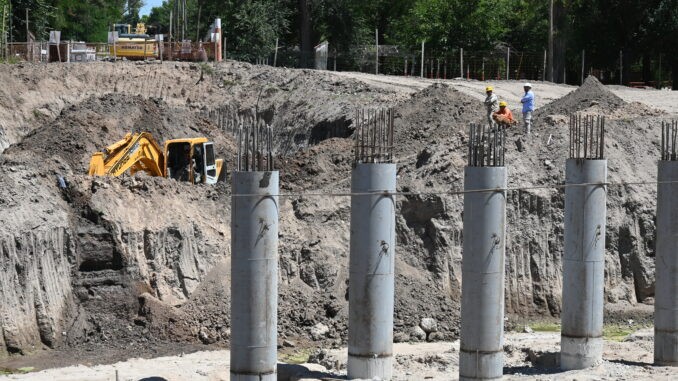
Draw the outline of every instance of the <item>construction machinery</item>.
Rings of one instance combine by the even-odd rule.
[[[151,176],[159,176],[197,184],[201,183],[213,184],[222,179],[225,174],[223,159],[215,159],[214,150],[214,144],[204,137],[194,138],[174,139],[166,141],[163,151],[149,132],[127,133],[123,139],[106,147],[103,151],[94,153],[91,157],[88,174],[94,176],[119,176],[129,171],[132,176],[138,172],[144,172]]]
[[[113,44],[110,45],[110,55],[117,58],[126,58],[132,60],[136,59],[155,58],[159,58],[158,49],[158,45],[154,37],[148,36],[145,23],[138,23],[133,33],[130,24],[113,24],[112,30],[118,33],[118,37]]]

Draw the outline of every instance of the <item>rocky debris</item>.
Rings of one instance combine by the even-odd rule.
[[[559,368],[560,364],[560,353],[558,352],[537,350],[527,347],[529,348],[522,348],[523,352],[527,355],[527,360],[531,363],[533,367],[538,368]]]
[[[396,343],[407,342],[410,340],[410,336],[406,333],[402,332],[395,332],[394,335],[393,341]]]
[[[414,326],[416,327],[412,327],[410,331],[409,336],[412,341],[422,341],[426,339],[427,335],[425,331],[419,326]]]
[[[433,332],[437,332],[438,328],[437,322],[435,319],[431,318],[422,318],[419,325],[423,331],[427,334],[429,334]]]
[[[319,323],[314,326],[310,328],[309,332],[312,338],[317,341],[323,339],[330,331],[329,327],[322,323]]]
[[[309,355],[308,363],[314,364],[318,364],[329,370],[340,370],[345,367],[345,364],[341,362],[338,358],[330,354],[328,350],[324,349],[318,349]]]

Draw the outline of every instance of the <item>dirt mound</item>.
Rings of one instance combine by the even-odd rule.
[[[417,144],[426,143],[426,138],[440,138],[461,131],[466,131],[469,123],[481,121],[484,116],[484,106],[481,102],[445,84],[435,84],[412,95],[410,99],[402,102],[396,106],[396,141],[398,145],[411,151],[411,144]]]
[[[561,98],[554,101],[536,110],[535,114],[538,116],[559,115],[567,115],[575,112],[586,111],[593,108],[598,113],[606,114],[615,111],[627,103],[613,93],[602,84],[593,76],[588,76],[582,85],[574,91]]]
[[[223,137],[212,123],[195,112],[176,107],[171,107],[159,98],[146,98],[139,96],[127,96],[120,94],[108,94],[100,97],[91,97],[79,104],[68,107],[53,121],[47,123],[36,129],[17,145],[10,148],[7,152],[30,151],[47,156],[59,156],[66,161],[74,168],[87,168],[91,154],[123,138],[126,133],[143,132],[150,132],[161,145],[165,139],[200,136],[215,137]],[[220,139],[222,144],[225,139]]]

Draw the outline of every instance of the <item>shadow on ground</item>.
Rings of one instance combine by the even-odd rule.
[[[290,364],[278,364],[277,369],[277,377],[278,381],[287,381],[292,379],[303,378],[326,380],[347,380],[346,376],[325,372],[313,371],[302,365]]]

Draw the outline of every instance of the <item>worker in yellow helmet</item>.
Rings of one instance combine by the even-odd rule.
[[[512,124],[516,124],[516,122],[511,111],[507,106],[507,102],[503,101],[499,101],[499,110],[493,113],[492,116],[493,120],[501,126],[506,127]]]
[[[488,122],[491,128],[493,127],[495,123],[492,118],[493,113],[498,111],[499,107],[498,103],[499,101],[497,96],[493,92],[493,86],[487,86],[485,90],[487,96],[484,101],[487,111],[487,116]]]

